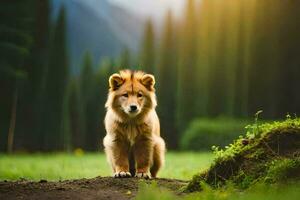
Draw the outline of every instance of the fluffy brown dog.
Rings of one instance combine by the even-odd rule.
[[[107,101],[105,105],[107,112],[105,118],[105,127],[107,133],[103,141],[107,158],[114,172],[114,177],[128,177],[132,176],[148,178],[152,177],[156,177],[158,171],[164,163],[165,145],[164,141],[160,136],[160,128],[159,119],[156,113],[155,108],[157,104],[156,99],[154,86],[155,82],[154,76],[140,71],[123,70],[118,73],[111,75],[109,82],[110,87]],[[151,174],[150,177],[149,170]]]

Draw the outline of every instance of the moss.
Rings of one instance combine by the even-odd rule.
[[[269,165],[267,173],[265,178],[265,182],[269,183],[284,182],[299,180],[300,180],[300,159],[299,157],[294,159],[288,158],[286,158],[275,160],[269,163]]]
[[[222,149],[214,147],[216,158],[214,162],[208,170],[194,176],[192,180],[186,188],[187,191],[197,191],[201,190],[200,184],[203,182],[215,188],[224,186],[230,182],[237,187],[244,189],[256,183],[261,182],[276,183],[286,181],[292,179],[299,179],[300,175],[300,166],[299,162],[300,156],[300,118],[292,119],[289,117],[285,121],[261,124],[256,123],[252,125],[247,126],[247,132],[245,136],[241,136],[231,144]]]

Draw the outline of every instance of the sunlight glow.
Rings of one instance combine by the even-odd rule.
[[[185,4],[186,0],[109,0],[110,2],[128,9],[138,14],[140,14],[146,16],[150,16],[155,18],[159,18],[159,19],[164,16],[167,10],[171,9],[175,15],[180,15]]]

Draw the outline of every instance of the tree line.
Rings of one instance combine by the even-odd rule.
[[[169,140],[169,146],[176,148],[183,132],[193,119],[202,117],[211,118],[222,116],[234,118],[251,118],[259,110],[263,110],[263,117],[267,119],[276,119],[284,117],[288,113],[295,115],[300,112],[300,60],[299,56],[300,34],[299,8],[300,3],[296,1],[267,0],[263,1],[252,0],[248,1],[232,0],[204,0],[200,1],[188,0],[182,18],[175,20],[170,13],[166,16],[164,28],[161,38],[156,47],[154,71],[158,80],[159,111],[163,126],[162,130]]]
[[[171,12],[167,13],[161,30],[156,30],[150,19],[146,22],[143,40],[138,56],[125,47],[120,57],[103,59],[100,64],[96,64],[89,51],[84,54],[80,76],[71,76],[69,67],[66,31],[66,10],[62,8],[56,21],[51,22],[49,1],[30,0],[25,2],[4,0],[1,4],[0,65],[1,108],[0,119],[0,150],[53,151],[69,151],[75,148],[82,148],[88,150],[97,150],[101,148],[101,140],[104,135],[103,119],[105,113],[104,104],[107,97],[108,86],[107,82],[109,75],[123,68],[139,69],[154,74],[157,80],[158,111],[162,126],[162,134],[171,150],[177,148],[182,133],[191,121],[199,117],[212,117],[223,116],[239,118],[249,118],[258,110],[264,110],[264,118],[279,118],[288,113],[293,114],[300,111],[299,77],[300,69],[299,47],[300,23],[298,11],[300,4],[296,1],[267,0],[263,1],[217,0],[188,0],[181,18],[175,19]]]

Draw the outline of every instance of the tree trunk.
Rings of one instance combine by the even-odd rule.
[[[13,99],[13,101],[11,113],[10,125],[8,135],[8,140],[7,145],[8,143],[7,149],[8,153],[12,153],[13,149],[14,136],[16,120],[17,100],[18,102],[18,88],[16,88],[15,91]]]

